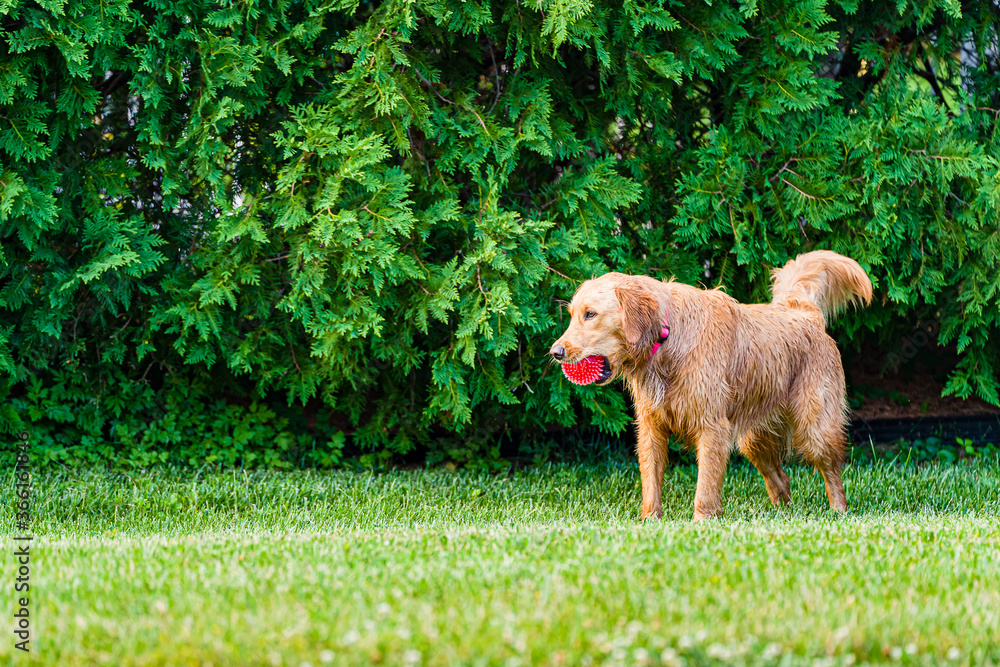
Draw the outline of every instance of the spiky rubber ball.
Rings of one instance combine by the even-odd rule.
[[[600,379],[603,373],[605,360],[603,356],[591,356],[573,364],[562,364],[562,370],[567,379],[573,383],[579,385],[588,385],[593,383]]]

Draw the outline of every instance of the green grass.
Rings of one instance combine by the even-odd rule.
[[[792,466],[792,506],[773,509],[756,472],[742,464],[731,467],[724,494],[726,518],[707,524],[690,524],[696,470],[687,466],[668,469],[663,522],[638,524],[640,493],[635,462],[627,459],[595,464],[536,467],[505,476],[436,470],[374,474],[159,470],[129,475],[96,471],[45,473],[36,478],[32,584],[33,654],[15,654],[9,630],[0,646],[0,658],[22,664],[200,665],[503,664],[864,664],[1000,664],[1000,463],[974,463],[916,468],[884,464],[849,466],[844,473],[851,513],[842,518],[828,513],[820,479],[807,469]],[[1,524],[7,554],[13,523],[6,502]],[[4,556],[2,586],[12,588],[12,557]]]

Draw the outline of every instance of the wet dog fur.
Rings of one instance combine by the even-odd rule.
[[[773,272],[772,301],[768,304],[742,304],[719,290],[705,290],[672,281],[612,272],[582,283],[569,305],[570,325],[549,351],[562,363],[574,363],[593,355],[605,356],[613,372],[604,385],[622,376],[634,401],[638,437],[637,448],[642,485],[642,518],[660,518],[662,484],[669,434],[674,433],[696,450],[699,469],[694,505],[695,521],[715,516],[721,512],[721,488],[731,452],[737,448],[760,471],[773,504],[788,503],[790,496],[789,480],[781,465],[790,448],[822,474],[831,509],[845,512],[847,505],[840,474],[845,451],[847,412],[843,367],[836,343],[826,332],[826,323],[851,302],[870,302],[873,286],[862,268],[853,260],[827,250],[804,253]],[[669,336],[651,357],[653,347],[660,337],[662,321],[669,325]]]

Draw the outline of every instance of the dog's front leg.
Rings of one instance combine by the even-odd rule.
[[[716,516],[721,512],[721,492],[728,463],[730,448],[726,428],[707,428],[698,435],[697,440],[698,475],[694,507],[693,521],[699,521]]]
[[[661,499],[664,468],[667,461],[669,434],[661,421],[650,411],[640,411],[637,415],[637,425],[638,435],[637,450],[642,488],[642,521],[649,518],[658,519],[662,517]]]

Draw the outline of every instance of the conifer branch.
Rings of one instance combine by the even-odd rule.
[[[459,104],[447,99],[443,96],[434,88],[434,84],[424,77],[416,67],[412,67],[413,70],[424,85],[428,87],[439,99],[448,104],[468,111],[475,115],[480,124],[489,136],[489,132],[485,123],[476,111],[465,105]]]

